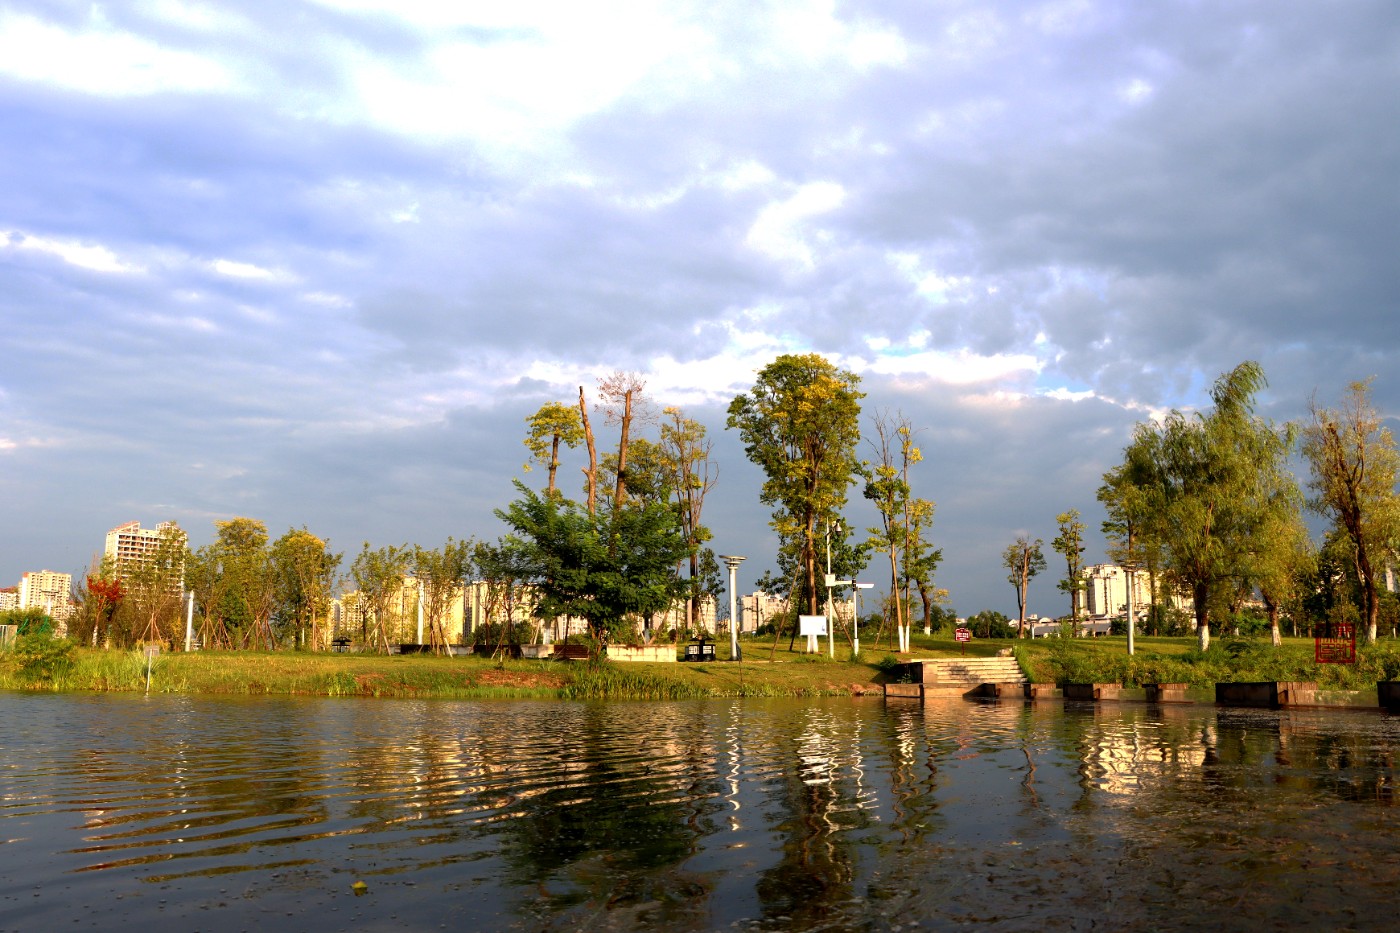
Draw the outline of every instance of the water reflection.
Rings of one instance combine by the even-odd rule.
[[[1400,862],[1393,858],[1397,719],[1356,712],[1216,710],[1212,707],[959,701],[889,706],[878,700],[773,701],[601,704],[4,696],[0,696],[0,865],[8,892],[0,900],[0,929],[48,929],[82,920],[171,923],[199,929],[391,929],[463,925],[480,929],[882,929],[915,920],[926,926],[1243,928],[1260,924],[1384,921]],[[355,880],[369,884],[368,896],[352,895]]]

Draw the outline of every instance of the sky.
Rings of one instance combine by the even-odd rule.
[[[1212,381],[1245,359],[1258,360],[1269,379],[1259,412],[1279,422],[1306,417],[1310,400],[1335,405],[1352,381],[1374,376],[1373,399],[1389,418],[1400,410],[1400,7],[1386,0],[803,2],[428,2],[424,0],[247,0],[243,3],[0,1],[0,586],[38,568],[81,573],[116,524],[178,520],[198,546],[228,517],[258,517],[274,535],[305,526],[351,560],[363,543],[440,545],[448,536],[492,539],[522,474],[526,417],[617,370],[641,373],[649,397],[708,426],[720,475],[705,512],[718,552],[746,555],[738,589],[748,592],[776,549],[756,470],[724,423],[727,404],[778,354],[814,351],[860,376],[865,415],[902,414],[915,426],[925,458],[911,476],[916,493],[937,503],[933,537],[946,554],[937,579],[957,612],[1017,611],[1000,554],[1020,533],[1044,539],[1050,567],[1031,584],[1030,612],[1065,613],[1054,516],[1073,507],[1085,516],[1089,562],[1104,559],[1096,490],[1141,420],[1205,405]],[[853,488],[849,521],[875,520]],[[582,482],[574,458],[561,470],[566,488]]]

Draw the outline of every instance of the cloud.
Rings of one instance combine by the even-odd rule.
[[[117,521],[241,512],[327,531],[343,542],[489,534],[519,463],[519,429],[529,411],[619,368],[643,372],[657,398],[703,417],[725,459],[714,515],[757,573],[770,537],[754,471],[723,427],[726,402],[778,353],[817,351],[861,374],[867,409],[902,408],[923,428],[928,457],[920,492],[937,501],[953,603],[968,611],[1010,603],[996,559],[1016,528],[1052,538],[1053,516],[1073,505],[1091,520],[1095,483],[1147,413],[1202,404],[1210,381],[1245,358],[1261,360],[1272,382],[1262,407],[1280,421],[1373,372],[1378,402],[1400,409],[1395,327],[1400,276],[1393,254],[1400,134],[1394,119],[1400,15],[1381,4],[1128,5],[1096,2],[901,4],[622,2],[607,11],[556,2],[489,6],[370,2],[97,5],[16,0],[0,16],[0,307],[7,328],[0,405],[7,469],[0,482],[15,527],[45,529],[35,552],[21,535],[0,549],[0,574],[85,562],[93,540]]]

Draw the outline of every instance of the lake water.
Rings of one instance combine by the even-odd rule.
[[[1393,923],[1400,865],[1395,779],[1400,719],[1365,711],[1233,711],[1205,706],[945,701],[922,706],[878,699],[720,700],[665,703],[481,702],[0,694],[0,931],[79,930],[145,924],[164,930],[451,930],[1340,929]]]

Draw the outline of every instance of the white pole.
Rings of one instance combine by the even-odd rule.
[[[184,649],[187,654],[191,650],[193,637],[192,623],[194,604],[194,594],[192,590],[188,595],[187,616],[186,624]]]
[[[423,643],[423,627],[424,623],[423,614],[423,590],[422,581],[418,580],[417,616],[417,645],[421,646]]]
[[[730,604],[729,609],[729,621],[731,652],[731,660],[742,661],[741,650],[738,643],[738,628],[739,620],[737,612],[737,570],[740,563],[747,558],[733,555],[720,555],[730,572],[729,589]]]
[[[1127,584],[1126,612],[1127,618],[1127,653],[1131,655],[1135,654],[1135,646],[1134,642],[1135,626],[1133,598],[1133,572],[1131,568],[1125,568],[1125,573]]]

